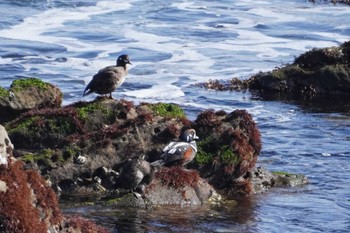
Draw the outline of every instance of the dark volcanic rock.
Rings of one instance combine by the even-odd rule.
[[[301,55],[295,59],[294,63],[281,68],[276,69],[270,72],[262,72],[252,77],[249,81],[249,88],[268,91],[289,92],[303,94],[350,94],[350,42],[345,42],[340,46],[321,49],[313,49]]]
[[[23,79],[15,80],[11,85],[9,90],[0,87],[0,123],[6,121],[11,120],[18,116],[19,114],[31,109],[47,108],[52,107],[60,107],[62,103],[62,92],[58,88],[51,84],[47,83],[35,78],[27,78]]]
[[[217,80],[211,80],[206,83],[196,84],[198,86],[210,89],[221,90],[236,90],[240,91],[251,90],[256,90],[262,93],[273,92],[293,94],[294,95],[288,95],[294,98],[298,96],[309,96],[313,97],[316,95],[335,94],[350,95],[350,40],[338,46],[320,49],[313,49],[299,56],[294,62],[283,67],[277,68],[272,71],[259,73],[246,80],[242,80],[234,78],[228,82],[221,82]]]

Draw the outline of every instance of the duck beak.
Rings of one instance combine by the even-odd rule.
[[[125,63],[128,64],[132,65],[132,63],[128,60],[124,60]]]

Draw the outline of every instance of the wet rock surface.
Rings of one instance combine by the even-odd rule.
[[[297,57],[293,63],[277,68],[272,71],[259,73],[246,80],[242,80],[234,78],[228,82],[221,82],[217,80],[212,80],[207,83],[197,84],[200,86],[211,89],[220,90],[255,90],[263,93],[267,92],[292,93],[292,97],[299,96],[303,96],[312,97],[318,95],[350,95],[350,43],[349,41],[337,46],[319,49],[315,48]]]

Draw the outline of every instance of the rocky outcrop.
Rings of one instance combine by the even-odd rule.
[[[62,93],[58,88],[51,84],[42,81],[36,78],[25,78],[16,80],[12,83],[9,90],[0,87],[0,123],[13,119],[22,113],[31,109],[36,109],[54,107],[60,107],[62,103]]]
[[[264,93],[268,92],[289,93],[300,96],[310,96],[331,94],[332,95],[339,94],[346,95],[350,95],[350,40],[338,46],[320,49],[313,49],[301,55],[295,59],[294,63],[285,66],[268,72],[261,72],[246,80],[233,79],[229,82],[221,82],[216,80],[212,80],[206,83],[196,85],[211,89],[220,90],[256,90]]]
[[[248,172],[254,168],[259,153],[261,148],[260,133],[250,115],[244,110],[236,110],[230,113],[210,111],[203,111],[194,122],[187,119],[179,106],[171,104],[150,104],[144,103],[136,106],[131,102],[123,100],[98,99],[92,102],[81,102],[62,108],[36,110],[25,113],[15,120],[7,124],[10,138],[16,146],[16,155],[27,163],[28,167],[40,170],[42,174],[50,178],[51,182],[63,188],[63,192],[71,193],[75,190],[81,190],[81,186],[90,187],[84,191],[95,190],[110,190],[123,187],[116,174],[120,174],[128,159],[144,157],[149,163],[158,159],[162,150],[169,141],[177,139],[182,131],[188,128],[194,128],[201,140],[198,144],[198,153],[191,167],[197,169],[201,177],[206,178],[215,189],[227,189],[231,190],[245,188],[241,195],[249,195],[253,191],[245,187],[237,186],[236,179],[243,179],[250,183],[245,177]]]
[[[39,174],[37,171],[23,169],[23,162],[12,157],[12,144],[7,137],[7,133],[4,128],[0,124],[0,142],[5,142],[2,146],[2,151],[5,144],[6,152],[6,162],[4,162],[5,157],[2,157],[2,162],[0,165],[0,232],[8,233],[17,232],[59,233],[60,232],[75,232],[79,233],[88,232],[108,232],[103,228],[98,226],[92,222],[78,217],[64,217],[60,210],[57,197],[55,193],[43,178]]]
[[[16,145],[14,156],[25,163],[25,168],[39,171],[58,193],[64,195],[98,195],[116,198],[114,205],[124,205],[139,206],[173,204],[182,205],[186,204],[199,205],[217,195],[216,191],[228,198],[251,195],[262,191],[254,182],[259,183],[254,169],[261,149],[260,133],[250,114],[244,110],[235,110],[230,112],[207,110],[199,114],[196,120],[190,121],[178,105],[161,103],[156,104],[144,103],[137,105],[129,101],[100,98],[90,102],[79,102],[63,107],[37,108],[24,112],[20,116],[6,124],[9,138]],[[196,158],[186,168],[176,167],[165,167],[161,169],[151,167],[150,163],[159,159],[163,149],[170,141],[177,140],[182,132],[190,128],[195,129],[200,139]],[[276,177],[270,182],[264,182],[265,186],[272,187],[278,184]]]

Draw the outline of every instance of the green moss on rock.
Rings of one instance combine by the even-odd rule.
[[[226,145],[224,145],[219,148],[219,156],[222,163],[230,165],[237,165],[240,160],[238,155],[233,152],[230,146]]]
[[[64,140],[68,136],[78,132],[79,130],[75,122],[70,118],[66,116],[32,116],[23,119],[16,124],[14,123],[6,125],[10,137],[13,142],[20,147],[30,148],[33,147],[40,147],[44,146],[53,147],[57,145],[60,141]]]
[[[200,147],[198,147],[198,151],[195,158],[195,162],[199,164],[208,164],[212,162],[213,160],[213,156],[209,153],[204,150]]]
[[[26,88],[31,87],[38,87],[41,89],[47,89],[47,83],[37,78],[23,78],[25,79],[20,79],[14,80],[12,84],[11,85],[11,89],[15,91],[19,91]]]
[[[280,176],[290,176],[294,174],[292,174],[287,172],[281,171],[274,171],[270,173],[272,173],[272,174]]]
[[[154,114],[164,117],[175,118],[182,118],[186,117],[184,111],[179,105],[166,103],[158,103],[156,104],[150,104],[150,106]]]
[[[219,162],[223,165],[236,165],[240,162],[240,158],[237,154],[233,152],[232,148],[228,145],[223,144],[223,145],[218,144],[215,140],[210,137],[198,142],[197,144],[198,148],[198,151],[196,155],[195,160],[198,164],[203,165],[212,163],[215,160]]]
[[[88,118],[91,113],[98,111],[104,115],[106,115],[107,120],[108,119],[112,118],[113,114],[113,111],[106,106],[102,104],[99,102],[92,102],[80,107],[77,107],[77,109],[78,115],[80,119],[85,120]]]
[[[49,165],[52,161],[54,153],[54,151],[50,149],[45,149],[40,152],[36,153],[32,153],[26,154],[25,155],[21,157],[21,160],[26,163],[32,162],[39,163],[47,165]],[[54,160],[56,160],[55,158]]]
[[[72,158],[80,153],[81,149],[77,147],[73,146],[68,146],[63,149],[62,157],[63,155],[63,160],[67,161],[68,159]]]
[[[59,163],[63,163],[67,162],[67,158],[63,155],[62,155],[60,151],[58,151],[50,149],[44,149],[35,153],[29,153],[24,155],[20,158],[23,162],[27,163],[31,163],[33,162],[39,164],[37,165],[42,165],[45,167],[51,167],[51,165]]]
[[[8,97],[9,95],[9,91],[7,89],[0,87],[0,98]]]

